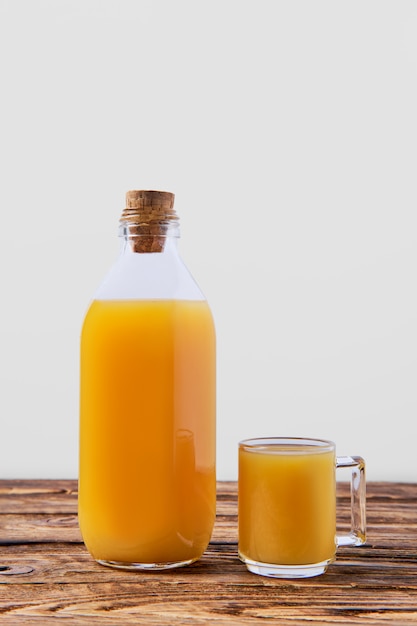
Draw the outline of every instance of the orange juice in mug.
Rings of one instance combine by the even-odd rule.
[[[365,542],[365,490],[364,463],[362,457],[336,457],[335,443],[323,440],[294,438],[265,438],[241,441],[239,445],[239,556],[251,572],[267,576],[292,578],[313,576],[323,573],[334,559],[337,545],[359,545]],[[336,467],[352,467],[352,518],[355,524],[349,535],[337,537],[336,532]]]

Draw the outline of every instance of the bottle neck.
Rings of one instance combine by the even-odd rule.
[[[141,235],[133,234],[127,223],[120,227],[120,237],[121,249],[118,257],[95,294],[96,300],[205,300],[204,296],[188,270],[178,251],[178,241],[179,235],[178,228],[171,224],[164,235]]]
[[[180,236],[178,220],[175,219],[170,221],[146,222],[134,222],[122,220],[119,227],[119,236],[121,240],[123,251],[138,254],[147,254],[162,253],[177,248],[177,241]]]

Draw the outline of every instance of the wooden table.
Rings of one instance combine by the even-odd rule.
[[[82,543],[77,523],[77,482],[69,480],[2,480],[0,484],[0,626],[42,625],[50,623],[71,625],[118,624],[154,625],[249,624],[325,624],[398,625],[417,624],[417,484],[367,483],[368,543],[363,547],[339,549],[337,561],[331,565],[325,575],[314,578],[292,581],[265,578],[249,573],[237,557],[237,485],[230,482],[218,482],[218,514],[212,541],[203,559],[190,566],[165,572],[141,573],[120,571],[95,564]],[[339,494],[338,506],[342,517],[348,515],[349,497],[347,485],[338,486]]]

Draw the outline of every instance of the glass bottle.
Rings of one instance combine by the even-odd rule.
[[[81,339],[79,521],[83,539],[91,555],[102,564],[127,569],[163,569],[190,564],[201,556],[209,542],[215,518],[216,496],[215,453],[215,331],[209,305],[178,254],[179,220],[174,208],[174,194],[157,191],[131,191],[126,194],[126,207],[120,219],[121,252],[119,257],[95,295],[84,320]]]

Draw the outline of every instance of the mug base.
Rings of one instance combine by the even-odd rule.
[[[167,570],[180,567],[184,567],[196,561],[198,559],[190,559],[188,560],[175,562],[149,563],[131,562],[115,561],[100,559],[96,559],[97,563],[105,566],[123,570],[134,571],[158,571]]]
[[[304,578],[308,578],[318,576],[326,572],[328,565],[334,560],[332,559],[326,560],[322,562],[314,564],[298,565],[284,565],[265,563],[254,561],[243,556],[239,555],[240,560],[245,563],[248,570],[252,573],[263,576],[275,578],[291,579]]]

